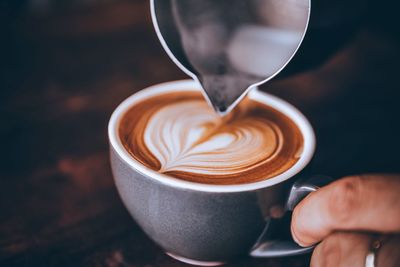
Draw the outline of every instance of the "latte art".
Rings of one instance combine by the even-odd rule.
[[[233,121],[226,125],[219,116],[202,100],[193,100],[163,107],[153,114],[144,132],[144,143],[161,164],[160,171],[165,173],[175,171],[212,175],[234,175],[253,168],[277,156],[282,146],[283,139],[279,128],[273,122],[264,122],[257,118],[245,118]]]
[[[303,141],[299,130],[291,120],[281,113],[253,100],[248,99],[242,103],[227,117],[220,117],[211,109],[200,94],[195,92],[186,92],[182,94],[167,94],[148,99],[138,104],[128,111],[121,123],[121,137],[125,146],[134,158],[149,167],[159,172],[178,178],[197,182],[215,184],[231,184],[252,182],[270,178],[290,168],[298,159],[301,153]]]

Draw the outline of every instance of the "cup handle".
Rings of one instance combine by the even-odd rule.
[[[266,226],[264,231],[261,236],[251,250],[249,254],[253,257],[270,257],[291,256],[303,254],[313,250],[314,246],[306,247],[302,247],[296,244],[291,237],[286,240],[275,238],[271,238],[270,233],[270,227],[272,223],[272,219]],[[334,180],[327,176],[317,175],[305,180],[301,179],[294,183],[290,191],[286,206],[286,224],[289,224],[286,228],[290,229],[290,224],[292,213],[296,205],[310,193],[315,191],[319,188],[328,184]],[[282,224],[279,219],[277,220],[273,219],[275,224]]]

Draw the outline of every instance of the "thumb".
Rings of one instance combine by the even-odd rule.
[[[334,231],[341,230],[374,231],[387,233],[400,231],[400,175],[364,175],[347,177],[330,184],[312,193],[297,205],[293,212],[291,228],[293,238],[299,245],[308,246],[320,241]]]

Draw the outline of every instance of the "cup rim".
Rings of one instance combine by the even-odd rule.
[[[108,126],[108,137],[111,146],[121,159],[136,171],[149,178],[170,186],[190,190],[206,192],[235,192],[250,191],[269,187],[287,180],[294,176],[304,169],[313,157],[316,143],[313,128],[307,119],[297,108],[285,101],[273,95],[254,89],[248,93],[249,97],[256,101],[263,103],[281,112],[290,118],[299,128],[303,136],[304,142],[303,152],[299,160],[290,168],[284,172],[272,178],[256,182],[242,184],[228,185],[203,184],[179,179],[158,172],[147,167],[135,159],[129,153],[125,148],[122,143],[119,136],[119,125],[122,118],[127,111],[135,104],[145,99],[163,92],[190,91],[201,91],[201,86],[197,81],[191,80],[178,80],[154,85],[146,88],[132,95],[119,104],[111,116]]]

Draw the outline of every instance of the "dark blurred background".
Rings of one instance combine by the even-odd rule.
[[[161,250],[146,237],[124,209],[114,186],[108,162],[107,123],[114,108],[125,98],[144,87],[161,82],[187,78],[170,60],[161,47],[152,27],[148,0],[0,0],[0,188],[0,266],[184,266],[162,254]],[[399,65],[399,34],[397,9],[393,1],[341,1],[313,0],[310,30],[298,54],[283,73],[261,88],[289,101],[298,107],[309,117],[317,133],[318,148],[309,172],[327,174],[337,178],[352,174],[372,172],[400,172]],[[299,257],[264,260],[241,259],[228,266],[308,266],[309,255]]]

